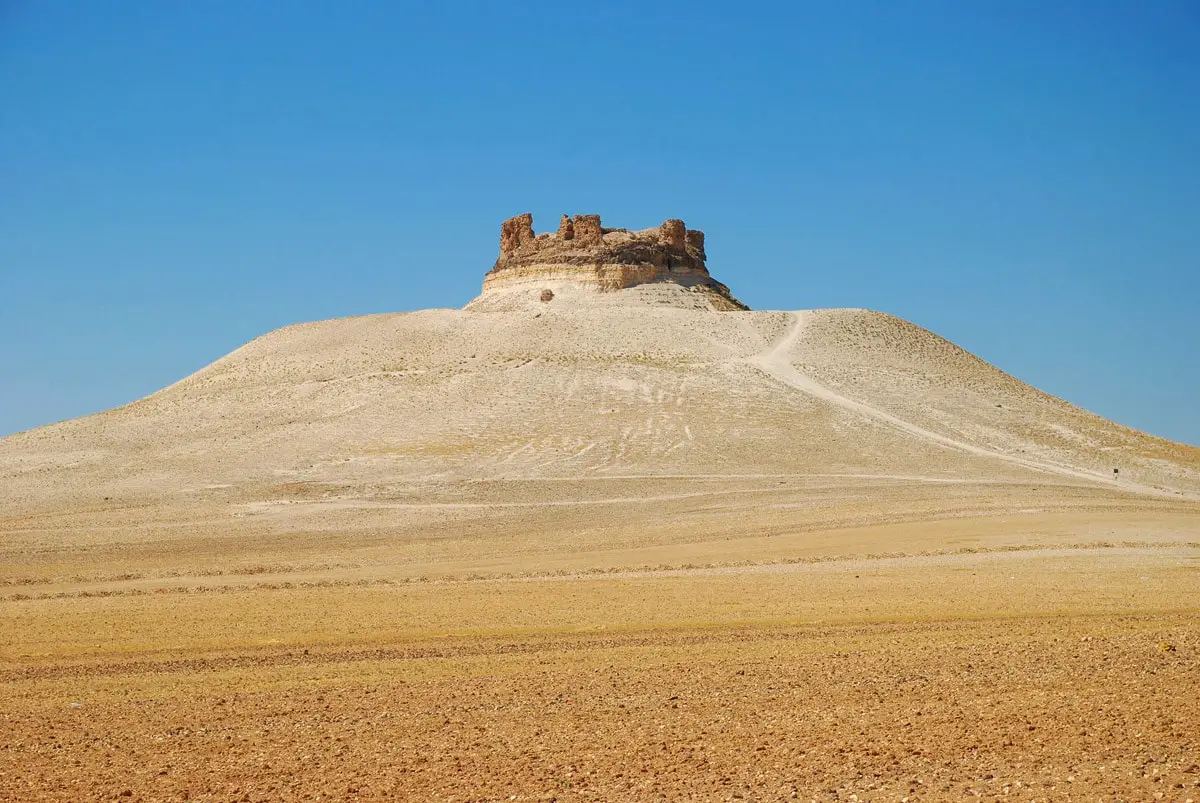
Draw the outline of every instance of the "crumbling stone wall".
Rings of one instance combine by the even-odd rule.
[[[525,257],[547,249],[560,250],[565,247],[575,251],[604,245],[604,232],[599,215],[562,215],[556,235],[545,233],[536,236],[533,229],[533,217],[530,212],[504,220],[501,229],[500,258],[504,259],[515,255],[519,249]],[[692,259],[705,260],[703,231],[686,229],[684,221],[677,219],[668,219],[663,222],[649,239],[642,238],[640,248],[655,250],[660,257],[648,260],[660,265],[667,258],[665,252],[682,252]],[[623,228],[609,231],[625,231]]]
[[[510,254],[518,248],[527,243],[532,242],[535,238],[532,225],[533,217],[530,212],[507,219],[502,223],[500,252],[502,256]]]
[[[622,228],[602,229],[600,215],[561,215],[557,231],[534,234],[532,214],[527,213],[505,220],[501,228],[500,255],[485,278],[484,291],[524,284],[541,284],[543,302],[553,299],[553,291],[543,283],[553,281],[574,281],[606,292],[654,282],[673,282],[693,290],[710,293],[728,308],[745,308],[707,272],[704,232],[688,229],[682,219],[667,219],[656,227],[633,231]]]
[[[574,226],[569,216],[565,215],[561,216],[558,232],[559,238],[565,241],[574,239]]]
[[[574,238],[580,246],[599,244],[602,238],[601,221],[600,215],[576,215],[573,220]]]
[[[686,230],[684,222],[678,219],[668,219],[662,223],[659,229],[659,238],[662,245],[669,248],[679,250],[683,250],[685,246]]]

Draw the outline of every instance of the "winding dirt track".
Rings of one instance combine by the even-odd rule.
[[[808,312],[791,313],[791,324],[786,334],[766,350],[745,360],[786,385],[859,415],[885,423],[920,439],[976,456],[995,459],[1020,467],[1095,483],[1109,484],[1110,476],[1094,471],[1083,471],[1070,466],[1036,460],[978,446],[933,432],[868,404],[848,397],[823,384],[796,367],[795,349],[804,334]],[[1179,493],[1137,483],[1123,483],[1122,487],[1137,493],[1176,499]],[[1187,498],[1200,498],[1197,494],[1187,492]]]

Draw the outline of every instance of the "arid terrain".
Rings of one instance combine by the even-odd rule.
[[[486,294],[465,309],[369,316],[290,326],[261,337],[181,382],[120,409],[0,438],[0,800],[957,800],[1200,800],[1200,450],[1119,426],[1030,387],[924,329],[889,315],[861,310],[717,311],[703,293],[660,283],[600,294],[557,280],[513,290]]]

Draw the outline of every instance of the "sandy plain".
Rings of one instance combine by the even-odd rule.
[[[0,800],[1169,800],[1200,800],[1200,450],[1121,428],[1028,387],[913,325],[865,311],[717,314],[644,293],[635,304],[553,309],[493,298],[481,308],[308,324],[270,334],[179,384],[125,408],[0,440]]]

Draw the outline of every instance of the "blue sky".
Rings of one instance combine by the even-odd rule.
[[[564,213],[602,213],[606,224],[639,228],[676,216],[707,232],[710,270],[753,308],[870,307],[916,321],[1034,385],[1117,421],[1177,440],[1200,444],[1200,9],[1194,0],[1139,2],[1040,0],[794,2],[420,3],[390,2],[0,2],[0,435],[122,404],[179,379],[263,332],[293,322],[365,313],[460,306],[473,297],[496,254],[499,222],[532,210],[542,231]]]

